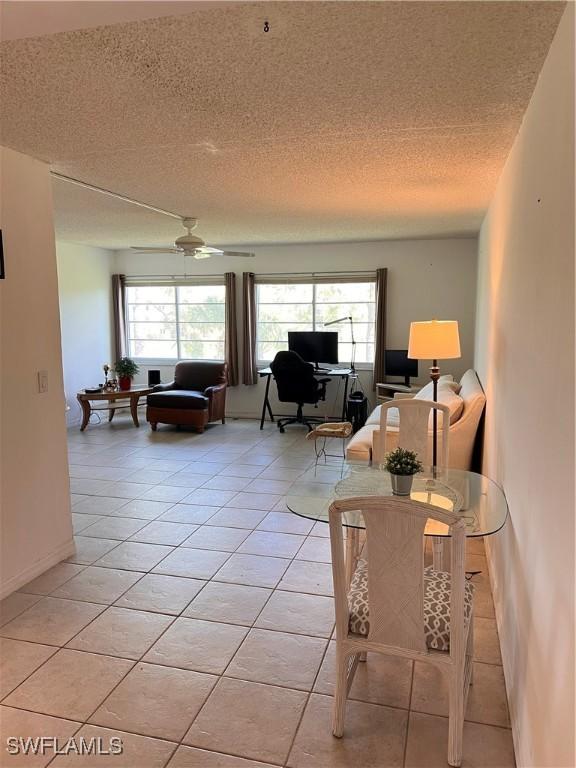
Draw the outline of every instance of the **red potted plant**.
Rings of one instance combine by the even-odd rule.
[[[139,367],[130,357],[123,357],[115,363],[115,369],[118,379],[119,389],[122,391],[130,390],[133,377],[139,373]]]

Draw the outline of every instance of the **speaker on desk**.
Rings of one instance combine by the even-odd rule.
[[[148,386],[153,386],[157,385],[161,383],[161,374],[159,370],[148,370]]]

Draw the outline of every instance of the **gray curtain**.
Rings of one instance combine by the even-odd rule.
[[[225,275],[225,286],[226,290],[225,305],[225,357],[228,367],[228,386],[237,386],[239,382],[238,369],[238,349],[237,336],[236,303],[236,277],[234,272],[227,272]]]
[[[256,366],[256,298],[255,277],[254,273],[246,272],[243,275],[243,376],[242,380],[244,385],[256,385],[258,377]]]
[[[376,383],[384,382],[385,368],[386,332],[386,298],[387,276],[387,268],[380,268],[376,270],[376,324],[375,347],[375,356],[373,374],[373,389],[376,390]]]
[[[115,274],[112,277],[112,298],[113,310],[114,332],[114,347],[115,359],[112,363],[127,355],[126,346],[126,310],[125,295],[126,291],[125,284],[125,275]]]

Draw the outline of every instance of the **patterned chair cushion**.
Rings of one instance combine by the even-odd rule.
[[[450,648],[450,574],[435,571],[429,566],[424,569],[424,633],[427,647],[434,650],[448,652]],[[360,560],[352,580],[348,594],[349,620],[349,631],[354,634],[368,636],[369,632],[368,573],[367,561]],[[473,603],[473,585],[466,581],[465,588],[465,624],[469,624]]]

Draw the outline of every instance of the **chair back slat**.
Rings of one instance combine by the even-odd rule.
[[[385,503],[378,509],[363,510],[367,534],[368,562],[369,640],[416,651],[425,651],[424,618],[423,600],[424,594],[423,576],[424,564],[423,536],[427,518],[407,510],[398,511],[391,499],[392,503]]]
[[[400,399],[385,403],[381,406],[380,417],[380,446],[379,455],[383,457],[390,449],[387,445],[389,438],[387,431],[389,410],[397,409],[399,413],[397,446],[417,453],[421,461],[425,464],[431,464],[431,442],[429,436],[431,414],[435,409],[438,414],[438,466],[447,466],[448,452],[449,428],[443,429],[444,425],[449,425],[450,413],[448,406],[433,401],[414,399]]]

